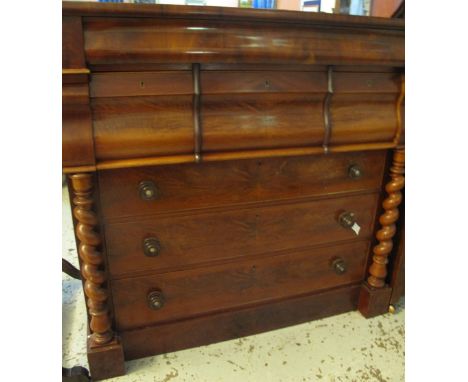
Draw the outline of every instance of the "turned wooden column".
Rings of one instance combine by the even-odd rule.
[[[364,316],[371,317],[384,313],[388,310],[391,293],[391,288],[386,284],[388,257],[392,251],[393,247],[393,238],[396,232],[396,223],[399,217],[399,210],[398,208],[402,201],[402,190],[404,186],[404,172],[405,152],[404,148],[396,148],[394,151],[392,164],[390,168],[390,181],[386,184],[385,188],[387,195],[382,204],[384,211],[379,218],[380,228],[376,234],[378,242],[373,249],[373,253],[372,262],[369,268],[369,276],[361,291],[359,303],[359,309]]]
[[[387,275],[387,270],[388,256],[391,252],[393,248],[393,238],[396,232],[396,222],[399,217],[399,211],[398,207],[402,201],[402,195],[401,191],[404,186],[404,164],[405,154],[404,149],[395,149],[393,157],[393,162],[390,171],[391,180],[387,184],[385,188],[388,195],[383,202],[384,213],[380,216],[379,221],[381,228],[377,231],[376,236],[379,242],[373,249],[373,260],[369,270],[369,276],[367,280],[369,285],[376,288],[382,288],[385,284],[385,279]]]
[[[87,304],[90,317],[90,346],[93,347],[104,345],[110,342],[113,338],[113,333],[111,327],[111,321],[107,302],[108,294],[104,285],[106,281],[106,275],[103,270],[104,258],[100,251],[101,241],[100,235],[97,231],[98,221],[97,215],[93,210],[93,200],[92,196],[93,188],[93,184],[92,175],[88,173],[70,175],[71,184],[73,195],[73,215],[76,220],[75,231],[78,241],[78,252],[79,256],[82,261],[81,270],[84,281],[84,291],[87,298]]]
[[[91,375],[95,381],[96,380],[125,374],[124,359],[122,347],[118,338],[112,329],[112,322],[108,303],[109,297],[109,292],[107,288],[107,279],[104,267],[105,263],[104,255],[101,251],[102,241],[98,228],[99,224],[98,217],[94,209],[93,193],[94,189],[94,177],[92,173],[80,173],[68,176],[72,195],[73,213],[75,220],[75,231],[79,256],[81,260],[81,272],[84,283],[84,289],[89,316],[88,357]]]

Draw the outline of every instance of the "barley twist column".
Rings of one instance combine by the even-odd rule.
[[[397,148],[394,152],[392,165],[390,169],[390,175],[391,179],[386,185],[385,189],[388,195],[383,202],[384,213],[380,216],[379,221],[381,225],[380,230],[375,234],[379,242],[373,249],[373,260],[369,270],[369,276],[367,280],[368,284],[375,288],[381,288],[385,286],[385,279],[387,275],[387,270],[388,256],[391,252],[393,247],[393,238],[396,232],[396,226],[395,224],[399,217],[399,212],[398,207],[401,203],[402,199],[402,195],[401,191],[404,186],[404,169],[405,153],[404,148]]]
[[[102,269],[104,261],[103,256],[99,249],[101,245],[101,237],[97,231],[98,221],[97,215],[93,210],[93,179],[92,174],[86,173],[75,174],[70,176],[70,183],[73,194],[73,215],[76,220],[75,230],[78,241],[78,250],[79,256],[82,261],[81,270],[84,280],[84,291],[87,298],[87,304],[90,317],[90,334],[89,343],[91,347],[97,347],[105,345],[109,343],[113,340],[114,335],[111,329],[111,321],[107,302],[108,298],[108,294],[105,287],[106,279],[106,274]]]

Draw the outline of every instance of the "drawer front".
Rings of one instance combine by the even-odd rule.
[[[97,161],[165,156],[192,155],[194,151],[194,106],[198,109],[202,146],[202,153],[220,153],[234,151],[304,148],[320,148],[325,140],[324,102],[328,89],[328,74],[323,68],[316,71],[272,70],[265,67],[261,70],[200,70],[199,77],[200,101],[194,104],[194,78],[191,70],[171,70],[127,72],[104,72],[91,74],[90,91],[96,157]],[[332,122],[332,132],[329,143],[331,147],[344,146],[351,144],[392,144],[399,123],[396,108],[400,94],[400,77],[397,73],[338,72],[333,74],[333,94],[329,106],[329,116]]]
[[[201,76],[201,87],[203,94],[230,94],[253,93],[257,94],[266,93],[319,93],[323,94],[327,92],[327,72],[287,71],[272,71],[266,70],[250,71],[246,70],[242,71],[222,71],[202,71]]]
[[[104,97],[91,99],[91,105],[93,117],[93,124],[96,160],[111,160],[137,157],[193,153],[193,128],[192,95],[165,95],[163,96],[120,97]]]
[[[153,214],[161,212],[183,210],[269,200],[281,200],[350,191],[375,190],[380,189],[385,159],[385,151],[375,151],[306,157],[272,158],[257,160],[246,160],[163,166],[129,169],[99,171],[99,181],[101,192],[101,208],[106,219]],[[153,182],[158,194],[154,200],[145,200],[140,195],[139,184],[145,181]],[[358,177],[351,177],[349,170],[351,166],[357,166],[362,174]]]
[[[332,132],[330,142],[331,146],[336,145],[392,142],[395,135],[398,123],[395,105],[397,104],[398,94],[364,94],[338,94],[334,95],[330,108],[330,115],[333,122]]]
[[[226,310],[313,292],[343,285],[359,282],[364,278],[366,260],[369,247],[369,241],[359,241],[352,243],[292,252],[285,254],[196,269],[114,281],[112,285],[117,330],[129,329],[219,311]],[[335,268],[338,262],[345,273],[338,272]]]
[[[202,101],[201,120],[203,131],[203,152],[209,152],[264,149],[298,147],[320,147],[324,140],[323,113],[323,94],[297,94],[293,93],[267,94],[247,93],[249,94],[229,94],[203,95]]]
[[[90,94],[92,98],[103,97],[156,96],[193,94],[192,75],[191,71],[162,71],[160,72],[115,72],[94,73],[91,75],[90,88]]]
[[[338,217],[344,212],[352,212],[356,221],[361,227],[358,238],[366,238],[371,235],[375,211],[379,195],[374,193],[362,195],[277,205],[261,205],[187,214],[151,217],[135,222],[108,224],[106,228],[106,239],[109,261],[109,268],[112,276],[120,276],[134,272],[152,270],[164,271],[178,269],[190,265],[267,253],[304,247],[344,240],[351,240],[357,237],[354,231],[341,225]]]
[[[284,147],[320,147],[324,141],[324,127],[323,102],[328,89],[326,72],[295,72],[260,70],[256,71],[210,71],[202,72],[201,77],[202,100],[201,121],[203,128],[203,152],[220,152],[234,150],[269,149]],[[334,94],[330,103],[330,115],[333,127],[330,142],[330,146],[360,143],[391,143],[396,132],[397,118],[395,107],[400,92],[399,85],[399,76],[392,73],[353,73],[339,72],[333,74]]]

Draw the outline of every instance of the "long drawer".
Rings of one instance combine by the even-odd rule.
[[[136,221],[106,225],[106,238],[110,274],[114,277],[128,274],[139,271],[164,271],[191,265],[310,246],[338,241],[369,237],[372,231],[374,216],[379,195],[375,193],[310,201],[296,201],[284,204],[272,204],[251,206],[247,207],[183,213],[151,217]],[[352,229],[343,227],[338,219],[345,212],[351,212],[360,228],[358,237]]]
[[[373,151],[305,157],[276,158],[162,166],[99,171],[99,183],[101,191],[101,208],[106,219],[130,216],[148,215],[154,213],[269,200],[281,200],[319,195],[329,195],[335,193],[368,190],[376,190],[380,188],[385,160],[385,151]],[[145,187],[153,188],[154,196],[148,199],[144,196]],[[359,173],[351,172],[358,169]]]
[[[313,249],[306,249],[278,255],[241,261],[185,271],[171,272],[149,276],[116,280],[112,282],[112,289],[114,304],[116,325],[118,330],[130,329],[209,313],[242,307],[317,291],[361,281],[364,276],[366,260],[369,248],[369,241],[362,240],[351,243]]]

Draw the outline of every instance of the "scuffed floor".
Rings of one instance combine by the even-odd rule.
[[[404,381],[404,301],[397,308],[397,313],[393,315],[388,314],[375,318],[366,320],[358,312],[352,312],[283,329],[221,343],[133,361],[126,363],[127,375],[107,380],[118,382],[155,382],[204,381],[243,382],[318,381],[329,382],[348,381],[359,382],[364,381],[391,382]],[[69,367],[79,365],[87,367],[86,348],[86,314],[81,282],[63,274],[62,282],[63,298],[62,320],[63,350],[62,366]],[[76,253],[67,190],[63,189],[63,257],[77,266]]]

